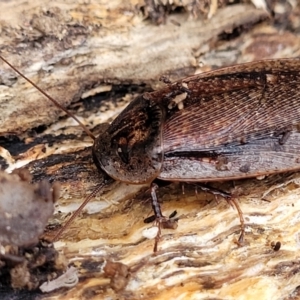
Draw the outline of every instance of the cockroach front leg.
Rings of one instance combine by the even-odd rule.
[[[150,188],[151,192],[152,206],[154,212],[154,216],[152,216],[144,220],[145,224],[150,222],[155,221],[155,225],[157,226],[158,230],[157,234],[155,238],[154,252],[157,252],[158,243],[160,239],[161,235],[161,229],[176,229],[178,225],[178,222],[177,224],[178,219],[173,217],[175,216],[177,212],[175,211],[168,217],[163,216],[160,205],[157,198],[156,191],[158,189],[158,185],[156,183],[152,183]]]

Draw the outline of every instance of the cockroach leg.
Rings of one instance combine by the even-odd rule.
[[[144,219],[144,223],[146,224],[151,223],[155,221],[156,217],[155,215],[152,215]]]
[[[231,194],[220,190],[209,186],[204,184],[198,184],[198,183],[194,185],[202,190],[206,192],[208,192],[216,196],[220,196],[226,199],[230,199],[232,198]]]
[[[173,218],[177,215],[177,211],[176,210],[174,211],[169,215],[169,219]]]
[[[162,214],[160,205],[157,198],[156,191],[158,189],[158,185],[152,182],[151,186],[150,191],[151,189],[152,207],[154,212],[155,220],[155,224],[158,228],[158,231],[156,237],[155,236],[154,252],[157,252],[158,243],[160,239],[161,235],[161,229],[176,229],[178,225],[177,223],[178,219],[176,218],[172,218],[178,213],[175,211],[171,214],[169,218],[166,217]],[[153,218],[149,217],[148,220],[151,218],[151,219]]]
[[[200,184],[196,184],[197,187],[201,188],[202,191],[208,192],[216,196],[220,196],[224,198],[232,207],[235,207],[238,213],[240,221],[241,231],[240,236],[238,240],[238,244],[241,245],[244,243],[245,227],[245,223],[242,210],[241,209],[236,199],[232,197],[232,195],[231,194],[217,189],[206,185]]]
[[[154,222],[156,220],[156,216],[154,215],[152,215],[144,219],[144,223],[148,224],[149,223]],[[174,211],[170,214],[168,218],[170,219],[175,217],[177,215],[177,211],[176,210]]]
[[[244,243],[245,227],[245,223],[242,210],[241,209],[236,199],[234,198],[229,198],[231,199],[226,199],[228,203],[235,207],[238,212],[239,217],[240,221],[241,232],[238,240],[238,244],[241,245]]]
[[[157,198],[156,191],[158,189],[158,185],[154,183],[152,183],[151,188],[152,205],[153,210],[156,217],[157,218],[163,218],[163,216],[161,210],[160,205]]]

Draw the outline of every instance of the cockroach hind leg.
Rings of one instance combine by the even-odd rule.
[[[236,199],[234,198],[229,198],[231,199],[226,199],[227,201],[230,205],[235,207],[238,212],[239,217],[240,221],[241,232],[238,240],[237,243],[239,246],[243,246],[244,242],[245,230],[245,223],[242,210],[241,209]]]
[[[241,232],[239,238],[237,242],[238,245],[241,246],[244,244],[245,228],[245,223],[242,210],[241,209],[237,201],[231,194],[203,184],[196,184],[196,186],[203,190],[203,191],[208,192],[214,195],[215,196],[220,196],[224,198],[228,203],[228,204],[236,209],[238,213],[240,221]]]
[[[220,196],[227,200],[232,198],[232,196],[231,194],[220,190],[212,187],[208,185],[202,184],[196,183],[198,184],[190,183],[192,184],[204,191],[213,194],[215,196]]]

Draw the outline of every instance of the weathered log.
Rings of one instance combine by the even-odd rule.
[[[217,298],[222,299],[283,299],[296,294],[300,279],[298,255],[299,241],[299,173],[273,176],[261,181],[254,179],[235,182],[215,185],[236,195],[245,216],[247,233],[243,247],[236,244],[240,229],[237,214],[225,201],[186,186],[184,195],[180,185],[171,185],[160,190],[159,195],[165,215],[177,210],[180,224],[176,230],[163,230],[158,253],[153,255],[153,240],[146,239],[143,234],[151,225],[143,223],[143,219],[152,214],[147,187],[131,186],[117,182],[90,202],[84,214],[77,219],[55,246],[79,270],[79,283],[71,289],[61,289],[41,297],[45,299],[88,299],[96,298],[131,299]],[[107,3],[72,1],[61,3],[54,2],[45,7],[43,1],[33,1],[16,5],[16,1],[0,2],[1,39],[1,53],[26,75],[79,117],[96,132],[102,129],[100,123],[110,121],[139,93],[160,86],[158,78],[165,74],[172,80],[214,67],[262,58],[298,56],[299,50],[299,36],[293,31],[299,11],[297,7],[286,12],[290,30],[283,32],[274,26],[267,12],[246,4],[227,6],[216,11],[211,20],[200,14],[195,18],[185,12],[175,12],[165,17],[165,24],[155,25],[145,18],[139,8],[141,3],[114,1]],[[90,153],[90,141],[78,126],[68,119],[60,117],[64,115],[30,85],[1,62],[0,69],[0,125],[1,166],[9,171],[23,164],[32,172],[35,182],[44,179],[61,182],[62,190],[56,212],[50,224],[53,228],[65,221],[68,213],[74,211],[102,177],[94,165]],[[281,249],[275,251],[272,243],[281,241]],[[49,228],[48,237],[54,235]]]

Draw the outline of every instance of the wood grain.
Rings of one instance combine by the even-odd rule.
[[[143,224],[143,219],[151,215],[148,187],[131,186],[117,182],[91,202],[84,213],[55,246],[79,272],[79,283],[71,289],[64,288],[42,296],[35,292],[25,294],[32,299],[37,296],[44,299],[97,299],[101,298],[122,299],[195,299],[204,298],[227,299],[294,299],[298,293],[299,277],[299,173],[272,176],[260,181],[255,179],[213,185],[233,193],[238,199],[246,220],[246,241],[242,248],[236,244],[240,229],[237,214],[225,201],[201,192],[195,193],[195,186],[186,186],[184,195],[180,184],[168,186],[158,191],[165,216],[176,210],[179,218],[178,229],[164,230],[157,255],[153,255],[153,241],[143,237],[151,224]],[[297,7],[290,11],[291,30],[276,28],[270,20],[257,24],[268,16],[266,12],[243,4],[219,9],[210,21],[200,16],[195,20],[183,12],[168,16],[164,25],[154,25],[139,12],[132,2],[111,1],[107,3],[67,1],[63,4],[53,1],[47,8],[41,0],[17,5],[15,1],[0,2],[1,18],[1,53],[28,76],[77,115],[96,132],[102,130],[98,124],[112,120],[134,96],[157,86],[159,75],[169,75],[173,79],[189,75],[200,69],[199,62],[204,64],[203,69],[262,58],[290,57],[299,55],[299,37],[293,29],[299,12]],[[82,201],[102,177],[93,164],[90,152],[91,142],[73,122],[65,118],[58,120],[61,113],[52,107],[42,96],[5,66],[0,65],[0,90],[1,166],[9,171],[24,165],[30,170],[36,182],[44,178],[61,183],[61,196],[46,235],[52,237],[53,231]],[[274,251],[270,243],[279,241],[282,245],[279,251]],[[99,97],[81,98],[100,91]],[[240,29],[240,34],[234,38],[229,34]],[[108,260],[107,269],[102,270]],[[122,263],[115,266],[112,262]]]

